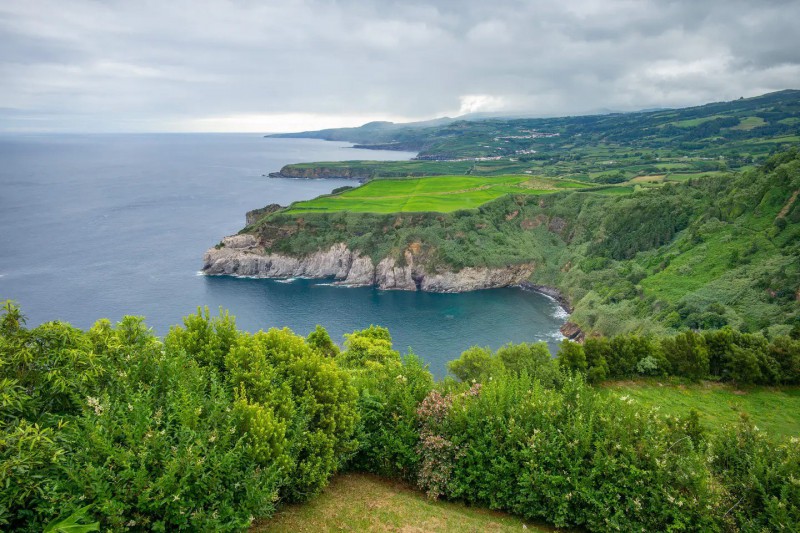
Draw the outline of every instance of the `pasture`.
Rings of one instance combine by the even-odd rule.
[[[736,424],[742,414],[746,414],[759,428],[774,437],[800,436],[800,390],[796,387],[761,387],[755,386],[738,388],[731,384],[711,382],[689,383],[682,384],[655,379],[632,382],[608,382],[600,388],[610,394],[628,397],[645,407],[658,408],[662,413],[677,416],[687,416],[692,408],[698,411],[701,423],[706,430],[713,433],[720,430],[723,426]]]
[[[341,211],[383,213],[406,212],[450,212],[458,210],[476,208],[485,203],[508,194],[540,195],[553,193],[561,190],[585,188],[586,184],[566,180],[517,175],[496,176],[440,176],[410,179],[379,179],[371,181],[360,187],[342,192],[292,204],[287,213],[330,212]]]

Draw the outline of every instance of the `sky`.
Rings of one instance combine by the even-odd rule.
[[[0,0],[0,132],[182,132],[201,131],[282,132],[358,125],[375,119],[401,122],[477,112],[510,115],[549,116],[687,106],[752,96],[783,89],[800,89],[800,0],[573,0],[547,1],[471,0],[453,1],[329,0],[134,0]]]

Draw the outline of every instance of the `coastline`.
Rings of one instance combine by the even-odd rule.
[[[402,265],[390,257],[383,258],[376,265],[370,257],[349,249],[343,242],[304,257],[297,257],[265,252],[262,244],[253,235],[241,234],[225,237],[219,245],[209,249],[204,255],[202,273],[211,276],[225,276],[245,278],[286,280],[298,278],[331,280],[332,284],[345,287],[374,287],[381,290],[419,291],[437,293],[457,293],[505,287],[516,287],[522,290],[539,293],[555,301],[567,314],[566,320],[559,330],[565,337],[580,342],[586,336],[577,325],[568,320],[573,308],[568,297],[557,288],[533,283],[527,280],[533,274],[534,266],[529,264],[513,265],[500,268],[485,268],[467,267],[457,271],[428,272],[424,264],[410,251],[406,251]]]

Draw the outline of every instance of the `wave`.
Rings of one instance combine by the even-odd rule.
[[[292,283],[298,279],[299,278],[294,277],[290,277],[292,278],[278,279],[273,280],[277,283],[281,283],[285,284]]]
[[[314,287],[331,287],[348,289],[370,287],[370,285],[347,284],[342,281],[335,281],[331,282],[312,283]]]

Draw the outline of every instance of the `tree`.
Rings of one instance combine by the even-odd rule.
[[[333,341],[326,330],[321,325],[316,325],[316,329],[308,335],[306,340],[309,346],[310,346],[320,354],[329,357],[336,357],[340,352],[339,348]]]
[[[564,339],[561,343],[558,354],[558,358],[560,366],[571,371],[584,373],[588,370],[588,365],[584,349],[580,344],[573,342],[568,339]]]
[[[672,374],[693,379],[701,379],[707,376],[709,372],[709,359],[708,350],[704,338],[699,334],[692,331],[687,331],[670,338],[664,338],[661,343],[666,358],[670,363]]]
[[[473,346],[462,353],[458,359],[448,362],[448,371],[464,382],[470,382],[474,381],[481,382],[487,379],[496,371],[497,365],[492,355],[491,350],[487,347],[483,347]]]
[[[526,343],[514,344],[510,343],[503,346],[497,351],[496,356],[507,371],[519,375],[524,372],[533,377],[544,378],[546,375],[549,379],[552,375],[554,368],[552,357],[547,346],[543,341],[538,343]]]

